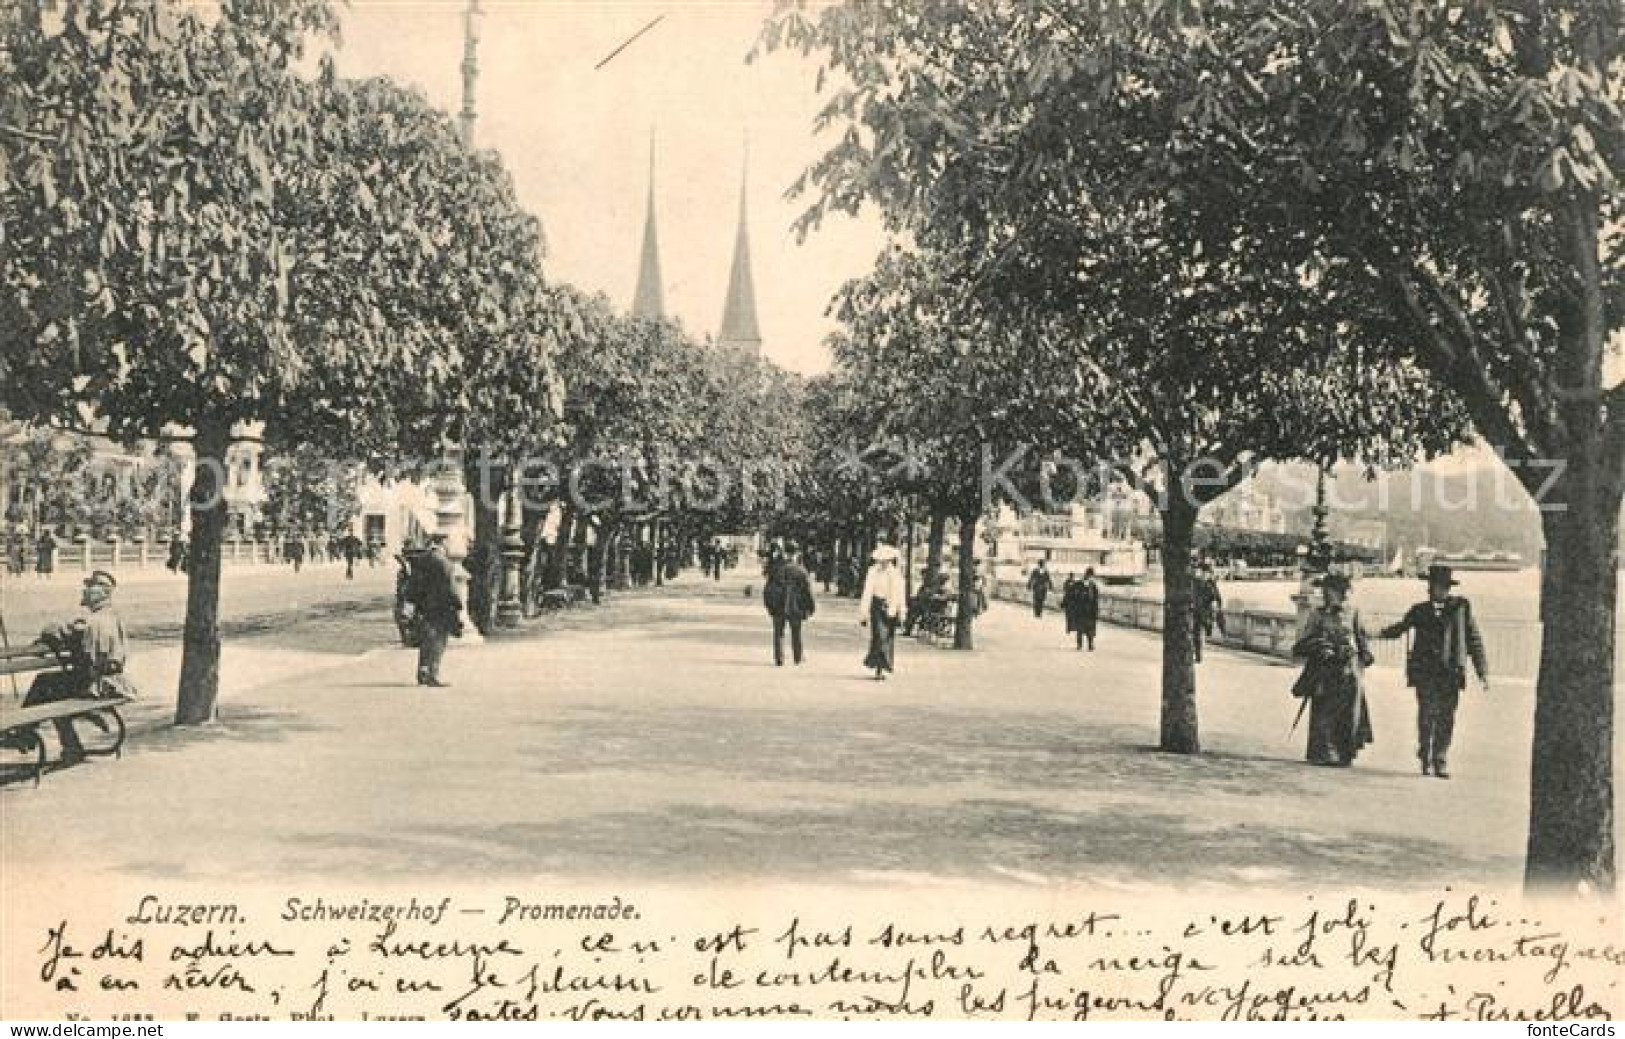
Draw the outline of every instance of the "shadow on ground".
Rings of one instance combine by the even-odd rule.
[[[289,835],[281,868],[293,871],[341,860],[357,875],[555,875],[667,880],[778,878],[810,882],[850,880],[868,875],[911,874],[985,881],[1024,876],[1035,879],[1133,883],[1223,884],[1233,882],[1324,883],[1329,877],[1345,885],[1422,886],[1435,876],[1441,858],[1451,860],[1456,879],[1516,875],[1516,860],[1461,860],[1459,851],[1437,842],[1361,832],[1324,836],[1272,826],[1207,826],[1188,816],[1104,807],[1073,813],[1006,799],[972,799],[937,805],[876,801],[835,808],[750,808],[678,803],[656,812],[601,813],[567,820],[493,827],[454,824],[372,833],[365,841],[333,833]]]

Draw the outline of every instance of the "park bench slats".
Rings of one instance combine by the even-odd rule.
[[[60,719],[81,718],[106,718],[112,725],[113,743],[110,747],[84,749],[86,754],[120,756],[127,729],[118,708],[130,700],[124,696],[80,697],[27,707],[0,701],[0,745],[15,751],[33,754],[32,768],[34,785],[38,787],[46,762],[45,740],[40,732],[40,727]],[[61,670],[62,664],[45,645],[35,645],[0,651],[0,676],[24,674]]]

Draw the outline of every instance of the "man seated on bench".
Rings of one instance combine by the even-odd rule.
[[[66,670],[36,675],[22,706],[26,707],[74,699],[133,697],[133,690],[123,673],[126,662],[126,639],[122,624],[110,603],[117,582],[112,575],[98,569],[85,580],[80,603],[86,612],[69,623],[46,628],[40,639],[67,664]],[[72,765],[86,760],[86,753],[70,718],[60,718],[53,721],[61,747],[61,765]],[[93,717],[93,723],[102,724],[101,719]]]

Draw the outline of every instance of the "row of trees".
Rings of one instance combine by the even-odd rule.
[[[175,0],[68,0],[0,7],[0,405],[21,421],[56,429],[86,428],[132,445],[186,430],[197,459],[178,724],[211,719],[218,690],[220,550],[227,512],[216,482],[236,430],[263,427],[267,459],[293,460],[282,495],[292,516],[330,507],[343,490],[322,485],[339,461],[398,476],[397,458],[461,458],[468,486],[476,490],[475,595],[490,603],[501,532],[496,502],[520,478],[521,459],[556,458],[560,463],[656,452],[735,463],[794,431],[757,421],[794,387],[767,365],[723,369],[672,325],[628,321],[602,302],[543,280],[540,222],[522,209],[498,156],[469,148],[447,115],[387,79],[340,79],[329,57],[338,22],[330,0],[222,0],[215,6]],[[593,524],[606,545],[635,519],[696,526],[695,493],[673,495],[636,514],[617,491],[565,513],[571,524]],[[542,506],[568,497],[570,465],[542,494]],[[706,523],[744,522],[740,508],[710,511]]]
[[[1611,4],[1476,0],[1444,6],[1418,0],[1120,4],[1113,0],[919,6],[899,0],[856,0],[812,9],[787,3],[768,27],[763,43],[818,56],[832,94],[820,120],[837,143],[806,174],[808,231],[828,213],[874,204],[908,247],[847,294],[841,365],[881,414],[877,428],[930,441],[957,471],[972,440],[1040,444],[1100,462],[1157,502],[1165,547],[1162,747],[1187,754],[1200,748],[1191,652],[1189,548],[1202,509],[1264,459],[1403,464],[1476,433],[1498,447],[1545,509],[1544,648],[1537,693],[1528,864],[1531,883],[1612,885],[1615,866],[1612,766],[1617,529],[1625,477],[1625,385],[1604,379],[1625,298],[1618,226],[1625,147],[1621,7]]]

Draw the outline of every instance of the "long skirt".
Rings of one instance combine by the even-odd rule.
[[[870,641],[868,652],[864,660],[864,667],[886,671],[894,671],[894,651],[897,622],[890,614],[888,604],[875,599],[871,604],[869,617]]]
[[[1373,741],[1373,733],[1369,713],[1360,689],[1351,678],[1320,686],[1311,701],[1308,732],[1307,761],[1318,764],[1350,764],[1362,748]]]

